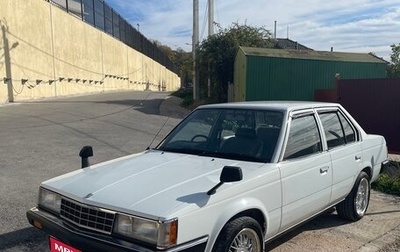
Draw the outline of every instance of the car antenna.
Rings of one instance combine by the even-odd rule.
[[[151,146],[155,140],[158,136],[161,131],[164,127],[168,121],[170,117],[167,117],[166,121],[164,123],[158,131],[154,137],[149,145],[146,149],[147,150],[149,150]]]

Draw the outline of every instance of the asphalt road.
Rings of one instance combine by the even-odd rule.
[[[129,154],[142,151],[149,146],[155,137],[154,146],[180,119],[160,116],[159,106],[168,94],[153,92],[124,92],[67,98],[9,105],[0,107],[0,245],[0,251],[48,251],[47,236],[29,225],[26,218],[26,211],[36,205],[38,188],[40,183],[45,180],[80,168],[80,159],[78,155],[82,145],[92,145],[94,150],[94,156],[91,160],[92,163],[97,163]],[[156,137],[157,133],[162,127],[161,133]]]
[[[125,92],[66,98],[0,106],[0,251],[15,252],[25,251],[38,252],[48,251],[48,239],[46,234],[30,226],[27,221],[25,214],[28,209],[36,205],[39,183],[45,180],[80,168],[79,150],[85,145],[92,145],[94,149],[94,157],[90,160],[93,164],[144,150],[155,139],[153,146],[177,123],[182,115],[181,111],[175,109],[177,104],[175,98],[164,100],[168,93],[148,92]],[[400,198],[373,192],[371,198],[371,204],[366,216],[359,222],[352,223],[339,219],[335,212],[322,215],[267,245],[268,250],[275,252],[291,251],[354,251],[365,252],[380,251],[400,238]]]

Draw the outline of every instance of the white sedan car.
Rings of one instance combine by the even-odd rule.
[[[87,158],[93,154],[90,146],[81,150],[82,169],[44,182],[40,185],[38,205],[27,212],[28,222],[50,234],[50,251],[76,252],[83,251],[211,251],[215,252],[238,251],[263,251],[266,242],[334,206],[341,217],[353,221],[361,219],[367,210],[370,196],[370,185],[378,176],[382,167],[387,161],[387,151],[385,139],[381,136],[367,134],[342,106],[332,103],[294,102],[248,102],[240,103],[207,105],[197,108],[172,130],[156,148],[96,165],[90,166]]]

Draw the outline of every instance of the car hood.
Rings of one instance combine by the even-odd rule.
[[[261,163],[249,162],[191,155],[163,152],[154,150],[121,158],[69,173],[44,182],[42,186],[79,202],[86,204],[135,215],[139,215],[150,218],[165,217],[190,203],[199,203],[196,201],[203,201],[203,203],[193,205],[200,206],[210,197],[205,193],[218,183],[222,168],[226,165],[242,167],[243,176],[262,165]]]

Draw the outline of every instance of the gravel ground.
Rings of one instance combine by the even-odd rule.
[[[378,252],[399,252],[400,250],[400,239],[398,239],[395,243],[391,244],[383,249]]]

